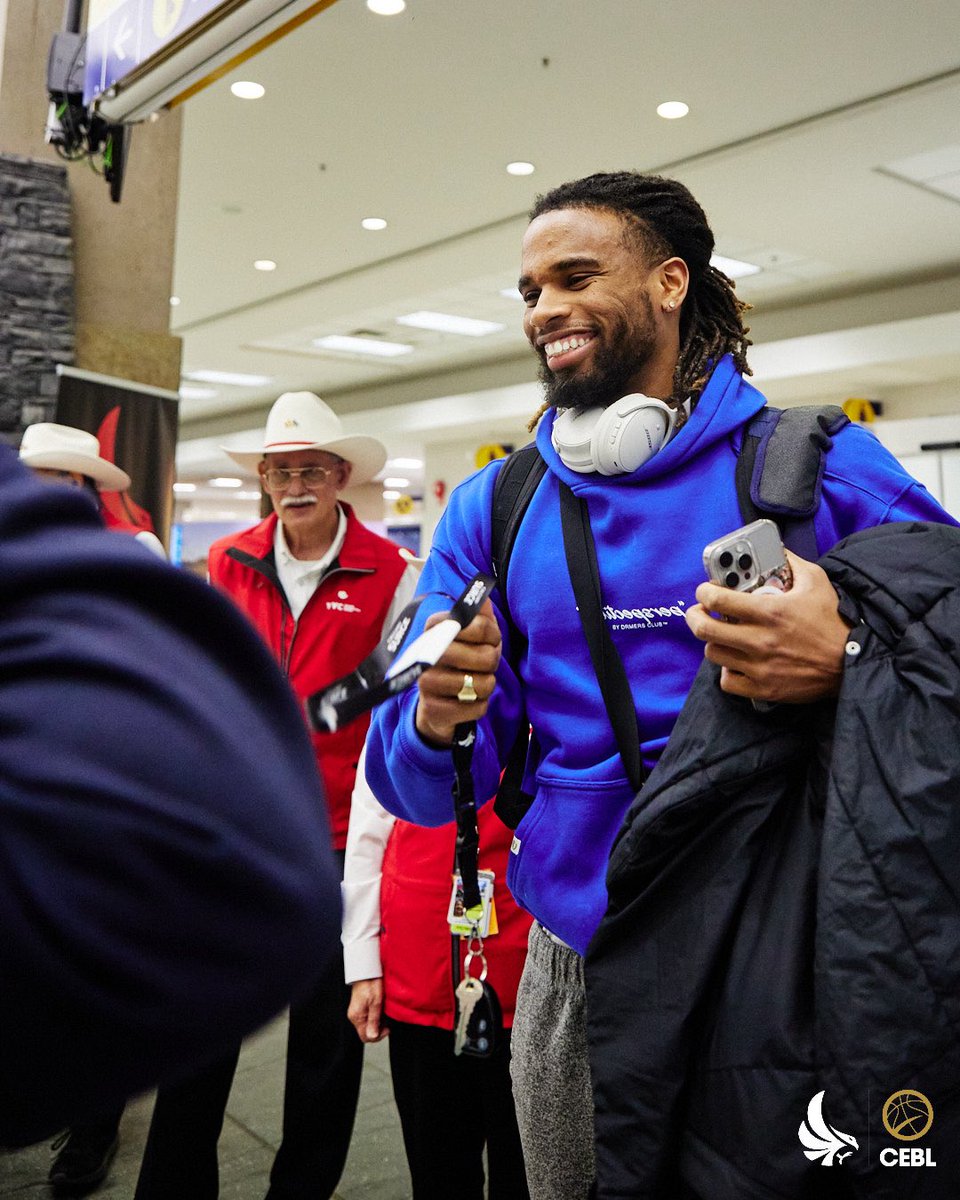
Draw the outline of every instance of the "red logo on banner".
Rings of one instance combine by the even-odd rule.
[[[100,491],[100,497],[104,522],[108,528],[121,530],[134,534],[144,531],[155,532],[152,520],[148,511],[136,503],[128,494],[114,491]],[[116,465],[115,454],[116,436],[120,413],[120,405],[111,409],[104,418],[97,431],[100,447],[101,456]]]

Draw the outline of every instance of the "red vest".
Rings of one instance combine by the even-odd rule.
[[[347,516],[346,536],[338,557],[324,575],[297,622],[293,618],[277,579],[273,551],[277,518],[275,513],[247,531],[220,539],[211,546],[208,559],[210,581],[226,593],[250,619],[273,652],[301,700],[356,668],[378,643],[397,586],[407,565],[397,546],[364,528],[348,504],[341,504]],[[357,763],[369,723],[367,715],[330,734],[311,734],[325,789],[334,848],[344,848]]]
[[[453,994],[450,932],[446,917],[450,899],[456,828],[455,823],[437,828],[426,828],[397,820],[384,855],[381,889],[381,953],[386,1017],[416,1024],[453,1029]],[[479,867],[495,872],[494,899],[500,933],[487,938],[483,946],[488,964],[488,981],[492,984],[503,1007],[505,1025],[512,1025],[518,983],[525,959],[531,917],[516,905],[506,885],[506,868],[512,833],[495,815],[491,803],[478,811],[480,842]],[[461,939],[460,951],[462,972],[465,944]],[[475,963],[470,973],[479,973]]]

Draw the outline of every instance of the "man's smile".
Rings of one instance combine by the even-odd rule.
[[[586,356],[585,348],[595,340],[594,335],[585,333],[556,338],[543,344],[542,348],[548,365],[551,370],[557,370],[576,365]]]

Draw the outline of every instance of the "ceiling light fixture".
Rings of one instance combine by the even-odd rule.
[[[519,160],[511,162],[506,165],[506,172],[515,176],[527,176],[535,173],[535,166],[531,162]]]
[[[191,493],[196,492],[198,486],[194,483],[186,482],[175,482],[173,485],[173,491],[176,493]]]
[[[266,259],[261,259],[254,262],[254,268],[259,271],[268,272],[274,271],[278,265],[275,261]]]
[[[215,398],[218,394],[215,388],[193,386],[186,384],[182,384],[179,390],[181,400],[200,400]]]
[[[201,369],[183,373],[183,378],[196,382],[204,383],[219,384],[227,386],[252,387],[264,387],[272,382],[272,378],[262,375]]]
[[[265,88],[261,84],[251,81],[239,81],[232,84],[230,89],[233,95],[241,99],[254,100],[262,98],[265,93]]]
[[[367,0],[367,6],[370,11],[377,15],[381,15],[385,16],[396,15],[404,11],[406,6],[405,0]]]
[[[387,228],[387,220],[377,217],[368,217],[362,219],[361,224],[365,230],[378,231]]]
[[[397,357],[412,353],[414,347],[411,345],[364,337],[343,335],[330,335],[313,340],[312,345],[321,349],[354,354],[381,357]]]
[[[231,489],[243,487],[243,480],[235,477],[215,477],[208,481],[210,486],[218,488]]]
[[[475,337],[486,336],[503,330],[505,327],[502,323],[430,311],[422,310],[395,318],[398,324],[429,330]]]
[[[656,110],[658,115],[662,118],[670,120],[678,119],[686,116],[689,112],[689,106],[685,103],[681,101],[667,101],[658,105]]]
[[[410,483],[409,479],[401,477],[387,477],[382,481],[384,488],[398,488],[400,489],[409,487]]]
[[[382,496],[384,500],[398,500],[402,494],[399,491],[391,489],[383,490]]]
[[[760,272],[762,268],[757,265],[745,261],[714,254],[710,260],[711,265],[732,279],[736,279],[756,274]]]
[[[423,461],[415,458],[397,458],[388,460],[387,467],[394,468],[400,470],[419,470],[423,468]]]
[[[172,307],[175,307],[181,304],[181,299],[177,296],[171,296],[169,302]]]

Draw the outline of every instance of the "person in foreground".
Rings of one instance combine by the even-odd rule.
[[[42,480],[55,484],[85,489],[95,499],[102,518],[104,514],[101,491],[125,492],[131,485],[130,475],[101,455],[98,437],[84,430],[52,422],[33,423],[24,430],[19,449],[19,458]],[[119,1146],[119,1132],[124,1106],[120,1105],[108,1112],[88,1115],[57,1137],[52,1146],[54,1154],[48,1177],[56,1193],[75,1195],[88,1194],[104,1180]],[[127,531],[160,557],[166,558],[164,547],[155,534],[147,530],[134,531],[132,527]]]
[[[251,620],[301,700],[354,669],[374,648],[413,594],[419,571],[394,544],[368,530],[339,495],[349,481],[359,485],[373,478],[385,464],[386,450],[374,437],[345,435],[338,417],[318,396],[303,392],[280,395],[267,416],[262,451],[229,451],[240,465],[257,471],[275,511],[252,528],[215,542],[209,551],[209,577]],[[363,1048],[346,1016],[349,999],[340,956],[325,965],[318,961],[312,987],[290,1010],[282,1139],[271,1172],[268,1200],[320,1200],[333,1194],[347,1158],[360,1084]],[[217,1145],[240,1048],[239,1042],[194,1077],[158,1093],[136,1192],[137,1200],[209,1200],[219,1193]],[[341,875],[352,791],[368,722],[363,718],[335,732],[311,735],[324,789],[317,787],[311,803],[322,808],[325,794],[336,858]]]
[[[537,737],[524,782],[534,801],[516,828],[507,880],[516,899],[535,916],[512,1040],[514,1089],[531,1194],[538,1200],[585,1198],[594,1176],[593,1102],[585,1036],[583,956],[606,906],[605,872],[612,845],[635,790],[627,779],[559,548],[561,483],[588,506],[605,619],[630,684],[644,768],[653,768],[668,738],[704,654],[685,619],[703,576],[702,547],[743,524],[734,474],[745,428],[766,402],[746,381],[748,337],[732,282],[710,263],[714,240],[704,213],[689,191],[675,180],[616,171],[564,184],[537,200],[522,244],[520,289],[526,305],[523,328],[539,360],[546,398],[535,440],[548,469],[518,529],[507,585],[409,692],[386,702],[376,713],[368,741],[367,778],[383,805],[404,819],[434,825],[449,820],[453,771],[449,746],[457,723],[478,721],[473,765],[477,795],[491,795],[518,732],[529,720]],[[710,625],[708,654],[725,668],[723,686],[737,694],[770,701],[808,702],[837,691],[847,630],[827,575],[817,566],[793,556],[794,587],[780,599],[773,629],[761,597],[736,600],[737,626]],[[950,521],[940,507],[865,430],[849,425],[836,431],[828,450],[813,527],[820,552],[856,530],[896,520]],[[500,460],[467,480],[452,494],[423,573],[421,588],[456,595],[475,571],[491,572],[491,506]],[[709,601],[717,615],[733,614],[730,598],[718,588]],[[508,642],[505,600],[523,646]],[[458,699],[470,674],[477,700]]]
[[[34,477],[8,447],[0,447],[0,566],[5,584],[0,634],[0,979],[0,1146],[25,1146],[155,1085],[177,1078],[268,1020],[309,987],[318,965],[334,959],[339,935],[338,882],[326,820],[314,801],[319,787],[313,755],[287,684],[247,622],[206,585],[103,529],[94,499],[80,489],[50,486]]]

